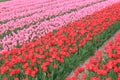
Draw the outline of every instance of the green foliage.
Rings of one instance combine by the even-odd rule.
[[[7,0],[0,0],[0,2],[9,1]]]

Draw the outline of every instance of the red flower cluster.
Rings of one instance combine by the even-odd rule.
[[[106,30],[112,26],[109,26],[120,20],[120,8],[119,10],[120,4],[115,4],[117,5],[112,5],[112,6],[96,13],[90,16],[88,16],[79,21],[69,24],[68,27],[62,27],[59,31],[47,34],[47,35],[40,39],[35,41],[36,42],[31,42],[23,45],[21,48],[17,49],[11,49],[13,50],[6,52],[2,52],[4,53],[0,55],[0,60],[3,61],[2,66],[0,66],[0,74],[5,75],[7,75],[8,71],[9,72],[11,73],[9,74],[11,77],[15,75],[19,75],[21,71],[21,67],[23,72],[24,70],[24,75],[28,76],[28,75],[34,78],[38,72],[40,70],[35,66],[39,66],[45,74],[48,70],[48,67],[55,61],[60,63],[64,63],[64,59],[67,58],[68,58],[76,53],[78,49],[78,47],[82,47],[89,41],[93,40],[93,37],[97,36],[102,33]],[[93,59],[91,59],[91,64],[89,64],[87,68],[90,70],[95,72],[96,70],[99,66],[97,63],[97,61]],[[98,70],[97,72],[101,74],[99,75],[106,75],[106,72],[104,71]],[[15,67],[16,66],[21,64],[22,65],[18,70],[14,69]],[[52,69],[56,69],[60,67],[56,65],[58,64],[54,64]],[[98,56],[98,62],[101,62],[102,58]],[[96,64],[97,65],[95,69],[93,69],[94,64]],[[113,14],[113,12],[115,13],[117,14]],[[50,75],[51,74],[47,75],[50,76]],[[118,56],[113,56],[116,57]],[[118,72],[120,71],[115,71]],[[100,73],[103,72],[105,73]],[[99,53],[98,55],[100,55]],[[79,72],[81,72],[80,70]]]
[[[88,71],[96,73],[99,77],[98,77],[96,76],[97,77],[94,76],[89,79],[92,80],[102,80],[100,77],[100,76],[106,76],[106,80],[112,80],[111,78],[107,78],[107,74],[111,73],[109,72],[113,70],[114,72],[114,74],[118,75],[118,76],[117,80],[120,80],[120,65],[119,67],[120,63],[120,33],[114,38],[116,39],[108,43],[109,44],[105,46],[104,51],[105,54],[103,55],[107,54],[108,61],[105,62],[108,62],[102,65],[101,64],[101,63],[104,59],[102,54],[104,54],[100,51],[99,51],[95,54],[94,58],[90,58],[90,60],[88,64],[87,63],[85,68],[81,68],[86,70]],[[80,80],[78,78],[78,76],[81,72],[80,73],[78,68],[74,73],[74,76],[71,78],[66,78],[66,80],[73,80],[74,77],[74,80],[78,80],[76,79]],[[86,77],[90,75],[84,74],[83,74],[81,79],[83,80],[88,78]]]
[[[20,69],[15,69],[17,70],[12,70],[10,74],[10,78],[11,77],[17,74],[20,74]]]

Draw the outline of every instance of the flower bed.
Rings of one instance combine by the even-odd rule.
[[[87,15],[89,14],[87,13],[92,14],[94,12],[106,7],[106,6],[111,5],[112,0],[111,2],[111,0],[109,1],[104,2],[88,7],[85,9],[83,9],[77,12],[66,15],[59,17],[56,18],[49,21],[46,21],[40,24],[37,24],[26,29],[20,30],[16,33],[14,32],[11,33],[11,35],[7,35],[1,38],[3,39],[0,40],[0,44],[2,47],[2,51],[6,51],[10,50],[15,47],[19,45],[20,46],[31,41],[36,40],[40,38],[48,33],[53,31],[54,30],[58,29],[64,25],[68,24],[75,21],[76,20],[78,20],[83,17]],[[86,22],[89,21],[90,26],[95,26],[94,24],[95,24],[99,23],[95,21],[97,19],[94,19],[95,23],[92,25],[93,21],[92,23],[93,20],[86,20]],[[108,13],[104,12],[104,13],[105,14],[100,17],[106,16],[108,17],[108,15],[111,20],[112,18],[110,14],[106,15],[104,15]],[[115,14],[116,17],[117,19],[119,16],[120,15],[119,14]],[[101,19],[100,23],[101,22],[105,20],[105,18],[101,18],[103,19],[99,18]],[[120,2],[118,1],[120,0],[116,0],[116,1],[113,2],[115,3]],[[118,9],[116,8],[118,7],[114,8],[112,9],[114,10]],[[96,7],[95,9],[92,8]],[[101,11],[100,15],[102,13]],[[116,15],[118,15],[118,16],[117,17]],[[99,21],[98,19],[97,21]],[[109,5],[106,5],[107,4]],[[91,10],[92,9],[92,12]]]
[[[77,67],[80,61],[83,61],[88,57],[93,54],[100,45],[111,36],[119,29],[120,29],[120,22],[119,24],[120,16],[120,8],[119,10],[120,3],[113,5],[110,7],[104,9],[92,15],[86,17],[81,20],[69,24],[65,27],[60,28],[58,31],[54,31],[49,33],[43,37],[35,41],[24,44],[19,48],[18,49],[14,48],[12,50],[8,51],[3,51],[0,57],[1,62],[0,63],[0,80],[8,78],[12,80],[17,79],[22,80],[41,80],[64,80],[71,71]],[[91,51],[91,53],[87,54],[87,53]],[[98,42],[99,39],[99,44]]]
[[[85,64],[85,67],[81,68],[79,68],[74,72],[74,76],[70,78],[66,78],[66,80],[120,80],[120,33],[114,38],[115,39],[111,41],[104,47],[104,51],[100,51],[96,52],[96,53],[93,58],[90,58],[89,63]],[[82,73],[82,74],[79,78],[79,74]]]
[[[10,13],[8,12],[2,12],[0,16],[1,17],[0,19],[1,19],[0,23],[3,23],[0,26],[0,27],[2,31],[1,30],[0,35],[5,34],[9,29],[9,31],[13,31],[17,28],[19,28],[19,30],[30,27],[30,26],[34,26],[36,24],[40,24],[45,21],[49,21],[51,19],[55,19],[53,18],[59,17],[64,15],[68,15],[69,13],[76,12],[80,11],[80,10],[93,5],[98,3],[103,2],[103,0],[99,1],[96,1],[93,0],[89,1],[81,1],[83,2],[77,1],[71,1],[67,2],[65,1],[61,3],[57,4],[52,4],[52,7],[51,5],[43,7],[42,6],[41,4],[40,4],[36,6],[40,8],[36,8],[35,5],[33,9],[32,7],[32,10],[29,10],[28,8],[28,11],[26,11],[28,7],[30,6],[25,7],[27,8],[26,9],[23,7],[24,8],[21,8],[21,7],[12,11],[10,10]],[[19,12],[23,10],[20,9],[24,9],[26,10],[25,11],[21,12]],[[9,9],[7,10],[8,11],[9,11]],[[18,9],[19,11],[17,11]],[[14,15],[13,13],[14,11]],[[67,4],[69,5],[66,5]]]

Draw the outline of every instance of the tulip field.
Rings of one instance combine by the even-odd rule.
[[[105,46],[103,51],[97,49],[103,45],[103,43],[111,37],[118,31],[120,30],[120,0],[0,0],[0,80],[120,80],[120,33],[111,41]],[[90,58],[90,61],[84,66],[86,67],[81,67],[77,68],[81,63],[81,65]],[[71,72],[75,73],[69,77],[69,76]],[[94,56],[92,58],[89,57]]]
[[[83,67],[77,69],[74,73],[74,76],[70,78],[66,78],[66,80],[120,80],[120,31],[119,34],[112,40],[106,45],[105,46],[103,52],[101,51],[97,51],[94,56],[94,58],[90,58],[89,63],[85,64],[85,67],[81,68]],[[81,77],[78,77],[80,73],[83,73]]]

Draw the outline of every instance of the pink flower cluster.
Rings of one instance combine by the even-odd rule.
[[[86,16],[87,15],[89,15],[106,7],[116,3],[119,2],[120,2],[119,0],[113,1],[115,0],[107,0],[107,1],[96,4],[89,7],[84,8],[84,9],[79,10],[76,12],[75,12],[61,16],[55,18],[48,21],[45,21],[41,23],[39,23],[35,25],[29,27],[29,28],[18,31],[18,33],[17,34],[13,32],[12,35],[8,35],[4,37],[4,38],[0,40],[0,45],[2,45],[3,50],[1,52],[5,50],[5,51],[13,48],[19,44],[20,45],[21,45],[27,42],[38,39],[39,38],[42,36],[43,36],[49,32],[51,32],[56,29],[58,29],[64,25],[69,24],[67,23],[73,22],[82,18]]]
[[[0,14],[0,17],[4,17],[5,18],[1,18],[0,21],[2,22],[6,20],[10,20],[21,17],[25,17],[32,14],[37,12],[44,11],[47,9],[53,8],[57,7],[59,2],[60,3],[62,2],[58,1],[54,1],[54,4],[51,0],[51,2],[44,3],[43,5],[43,3],[39,1],[39,3],[37,0],[37,3],[31,2],[32,3],[27,3],[23,5],[22,3],[21,6],[16,5],[13,9],[13,6],[11,11],[11,8],[6,9],[2,9],[3,12]],[[51,7],[54,6],[55,6],[55,7]],[[62,1],[64,0],[60,0]],[[65,3],[64,1],[63,3]]]
[[[76,11],[80,9],[82,7],[86,7],[84,6],[89,5],[91,4],[100,1],[98,0],[99,1],[94,0],[86,1],[82,1],[82,2],[78,0],[74,1],[63,1],[63,3],[58,3],[54,4],[47,6],[49,5],[44,5],[44,7],[39,7],[42,5],[40,4],[36,6],[34,6],[32,10],[28,10],[28,6],[29,7],[28,5],[26,8],[27,11],[20,12],[15,10],[16,11],[12,11],[8,12],[9,13],[5,15],[5,13],[8,13],[6,12],[4,13],[3,11],[1,16],[0,14],[1,19],[0,17],[0,20],[1,22],[7,20],[8,22],[4,24],[1,24],[0,27],[0,31],[1,29],[0,35],[8,31],[9,30],[13,30],[17,28],[24,28],[25,26],[30,27],[28,26],[33,25],[37,23],[42,23],[39,21],[44,20],[45,20],[52,17],[53,16],[57,16],[57,17],[67,13],[74,9],[76,9]],[[19,11],[20,10],[24,8],[19,9],[18,7]]]

